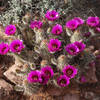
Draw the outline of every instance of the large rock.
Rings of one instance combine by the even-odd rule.
[[[0,100],[5,100],[4,97],[5,97],[10,94],[10,93],[13,89],[12,85],[11,85],[4,80],[2,79],[0,79]]]
[[[5,80],[1,79],[0,80],[0,90],[2,88],[8,91],[14,90],[13,89],[12,85],[6,82]]]
[[[22,84],[24,79],[24,77],[22,76],[18,76],[16,73],[16,68],[18,70],[22,69],[17,65],[15,64],[7,70],[4,74],[10,81],[16,84]]]

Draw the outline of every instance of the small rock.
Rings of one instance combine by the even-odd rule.
[[[66,94],[63,98],[63,100],[81,100],[79,98],[81,97],[77,94]]]

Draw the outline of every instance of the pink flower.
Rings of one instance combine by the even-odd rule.
[[[65,66],[63,70],[63,74],[70,78],[74,78],[77,73],[77,69],[73,66],[69,65],[67,66]]]
[[[76,20],[78,23],[78,25],[82,25],[84,22],[84,20],[79,17],[75,17],[74,20]]]
[[[66,27],[72,30],[74,30],[78,27],[79,23],[77,20],[71,19],[73,20],[68,20],[70,21],[66,22]]]
[[[31,21],[30,28],[32,29],[36,28],[40,29],[42,27],[43,23],[40,21],[34,20],[36,21]]]
[[[61,34],[63,30],[61,25],[59,24],[55,25],[52,29],[52,34],[57,35]]]
[[[70,82],[69,78],[65,75],[60,75],[60,76],[57,80],[57,84],[62,87],[64,87],[68,86]]]
[[[47,84],[49,79],[44,72],[41,72],[41,77],[42,81],[40,83],[44,85],[46,85]]]
[[[100,32],[100,27],[96,27],[96,31],[99,32]]]
[[[54,73],[52,68],[49,66],[45,66],[47,67],[43,67],[41,70],[41,72],[45,74],[45,75],[48,79],[52,77],[53,77]]]
[[[36,70],[34,71],[32,71],[29,73],[27,78],[30,83],[42,82],[40,81],[42,81],[41,76],[41,75],[40,71]]]
[[[19,40],[13,40],[10,45],[10,50],[15,53],[17,53],[21,52],[24,47],[23,42]]]
[[[100,22],[96,27],[96,31],[99,32],[100,32]]]
[[[14,35],[16,33],[16,29],[15,25],[11,25],[11,24],[7,26],[6,26],[5,30],[5,34],[10,35]]]
[[[50,41],[48,45],[48,48],[50,52],[55,52],[60,50],[61,45],[61,41],[60,41],[57,39],[50,39]]]
[[[50,11],[47,11],[45,15],[45,16],[48,20],[53,21],[59,18],[59,13],[54,10]]]
[[[85,44],[81,42],[77,41],[73,43],[78,47],[79,51],[80,52],[84,50],[85,48]]]
[[[99,17],[88,17],[87,21],[86,22],[89,26],[94,27],[96,27],[99,23]]]
[[[67,44],[65,48],[67,52],[71,55],[77,55],[79,52],[79,48],[74,44],[68,44],[68,46]]]
[[[9,49],[9,48],[8,44],[2,42],[0,45],[0,55],[4,55],[8,53]]]

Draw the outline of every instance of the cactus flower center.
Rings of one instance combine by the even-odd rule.
[[[56,33],[59,34],[60,30],[58,30],[60,29],[56,30]]]
[[[45,74],[50,77],[51,75],[51,73],[49,71],[45,71]]]
[[[38,76],[33,76],[32,79],[37,80],[38,80]]]
[[[52,46],[53,48],[57,48],[57,44],[53,44]]]
[[[51,14],[50,17],[55,17],[55,14]]]
[[[66,80],[62,79],[60,82],[61,85],[66,84]]]
[[[6,49],[6,48],[5,46],[2,50],[3,53]]]
[[[17,50],[20,45],[17,44],[14,48]]]
[[[13,28],[12,28],[8,31],[11,32],[13,31]]]
[[[73,70],[69,68],[69,69],[66,70],[66,74],[69,76],[72,75],[73,71]]]

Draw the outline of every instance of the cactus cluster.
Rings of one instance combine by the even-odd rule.
[[[91,47],[89,43],[91,38],[95,36],[98,36],[100,25],[99,26],[100,20],[98,17],[88,17],[86,21],[78,17],[76,17],[68,21],[64,24],[63,25],[60,21],[56,21],[63,15],[61,15],[55,10],[48,10],[45,15],[45,17],[38,17],[38,16],[33,19],[31,14],[29,13],[28,13],[23,17],[21,21],[15,24],[14,27],[8,27],[12,25],[5,26],[5,34],[8,38],[6,40],[7,44],[8,42],[7,48],[8,46],[10,50],[6,49],[4,46],[0,46],[0,54],[4,54],[9,53],[7,54],[12,54],[19,59],[24,63],[23,68],[22,66],[20,70],[18,69],[16,70],[16,74],[24,76],[23,83],[24,84],[18,85],[14,88],[19,91],[23,91],[27,94],[31,94],[39,92],[44,90],[45,88],[46,87],[53,86],[61,89],[70,87],[73,84],[79,84],[87,82],[86,77],[85,75],[87,70],[94,64],[94,61],[96,57],[93,53],[93,47],[91,50]]]

